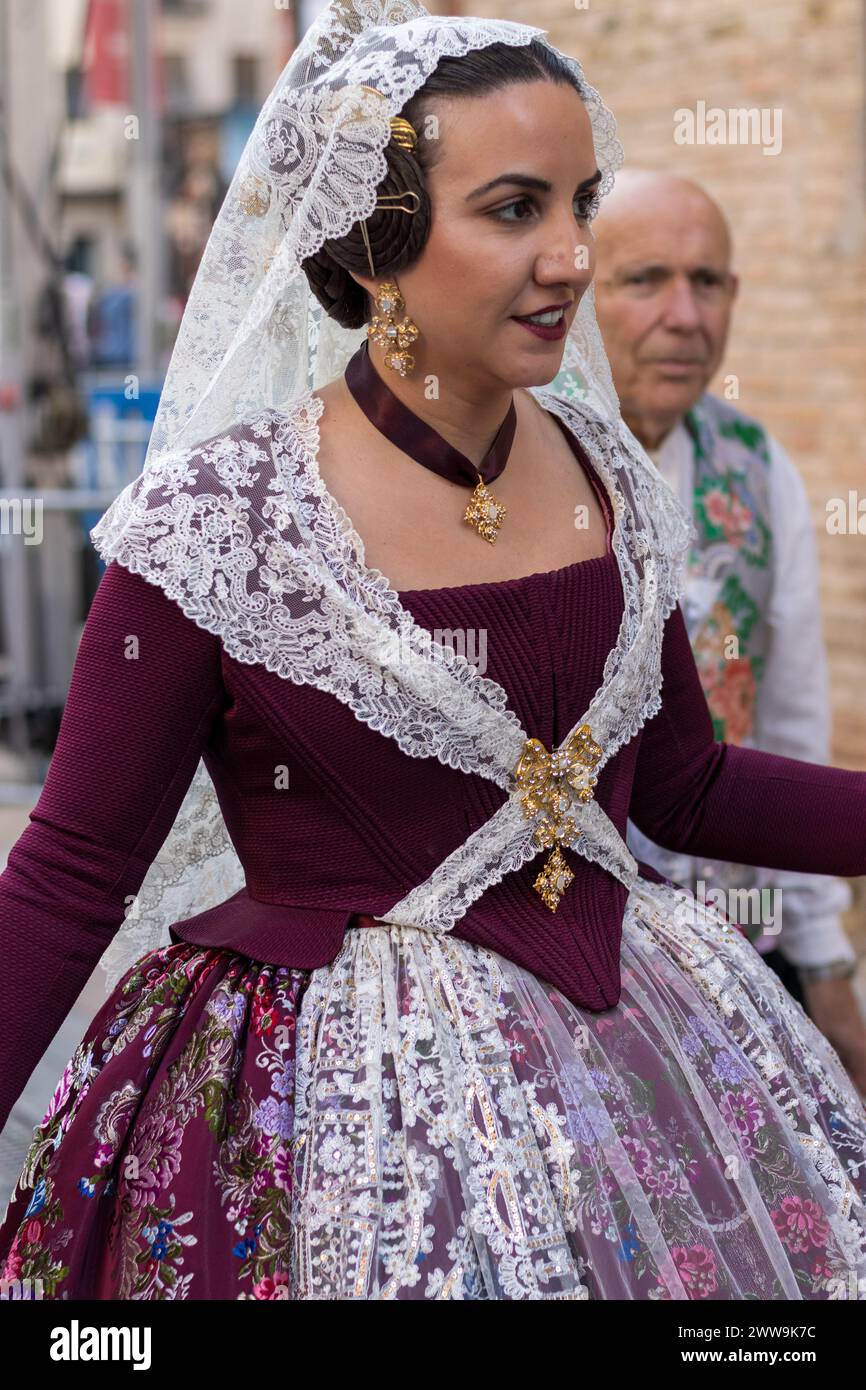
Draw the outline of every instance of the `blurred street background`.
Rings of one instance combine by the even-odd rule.
[[[50,762],[80,634],[103,567],[87,536],[114,496],[140,471],[166,365],[205,242],[256,115],[292,50],[322,5],[319,0],[0,0],[0,495],[5,509],[0,537],[0,866],[26,824]],[[741,408],[760,417],[792,453],[808,487],[820,549],[823,608],[833,695],[835,765],[866,768],[866,577],[861,536],[828,537],[825,498],[863,487],[866,390],[866,0],[573,0],[471,0],[466,5],[429,3],[430,11],[492,16],[543,26],[554,43],[576,55],[616,115],[628,162],[696,177],[722,204],[733,226],[742,287],[726,364],[742,380]],[[0,1139],[0,1212],[64,1065],[106,993],[98,968],[36,1072]],[[785,107],[786,146],[781,156],[672,142],[671,111],[705,97],[718,103]],[[866,1006],[866,895],[860,879],[846,926],[861,958],[856,988]],[[42,543],[26,543],[22,509],[36,497],[42,500]]]
[[[0,865],[25,827],[50,761],[83,623],[104,567],[87,536],[114,496],[141,468],[167,362],[207,236],[262,103],[321,3],[309,0],[0,0],[0,492],[10,508],[0,539]],[[83,1031],[105,997],[104,974],[98,967],[0,1134],[0,1209],[5,1205],[29,1140]],[[30,497],[42,499],[42,543],[25,543],[27,512],[17,528],[11,506]]]

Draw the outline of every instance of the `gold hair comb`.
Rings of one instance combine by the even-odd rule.
[[[391,137],[401,148],[412,151],[417,144],[417,133],[409,121],[401,116],[390,117]],[[365,84],[360,84],[362,88],[378,96],[384,100],[383,94],[376,89]]]

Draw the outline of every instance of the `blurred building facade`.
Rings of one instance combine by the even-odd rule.
[[[297,18],[294,8],[267,3],[238,4],[236,0],[161,0],[154,6],[158,88],[161,101],[161,170],[165,209],[164,228],[168,244],[167,291],[181,311],[204,244],[234,168],[262,102],[294,46]],[[120,81],[119,101],[88,106],[87,63],[94,58],[83,38],[88,24],[95,25],[92,0],[50,0],[55,67],[65,95],[67,120],[59,153],[58,180],[66,242],[75,251],[80,266],[98,282],[109,278],[122,259],[131,226],[124,198],[128,188],[129,140],[124,119],[133,109]],[[104,22],[110,31],[114,16],[122,17],[123,6],[109,10]],[[126,43],[125,24],[117,23],[116,43]]]

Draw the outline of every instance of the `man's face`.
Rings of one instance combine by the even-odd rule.
[[[630,189],[600,214],[596,224],[597,259],[596,300],[598,317],[625,420],[647,447],[655,447],[706,389],[723,356],[738,279],[730,271],[730,246],[726,226],[716,207],[697,190],[673,180]]]

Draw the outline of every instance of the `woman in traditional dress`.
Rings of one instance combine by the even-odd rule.
[[[115,984],[70,1061],[34,1138],[0,1230],[0,1268],[7,1279],[41,1279],[44,1298],[159,1299],[822,1299],[858,1296],[866,1276],[866,1113],[834,1051],[727,917],[634,862],[623,839],[628,815],[659,844],[720,859],[851,876],[866,873],[866,776],[716,743],[678,602],[690,529],[685,514],[621,419],[593,313],[591,219],[622,158],[611,116],[578,66],[529,25],[429,15],[416,3],[346,3],[318,17],[265,105],[212,233],[180,331],[145,466],[92,532],[107,569],[91,605],[46,786],[0,880],[2,1121],[99,958],[113,963]],[[544,390],[564,366],[580,387],[574,402]]]

